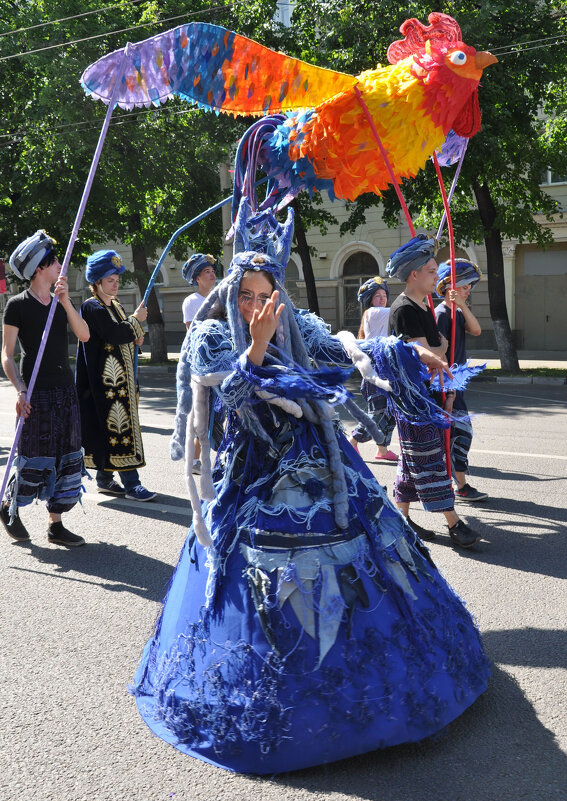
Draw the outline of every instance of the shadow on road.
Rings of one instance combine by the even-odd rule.
[[[13,545],[17,548],[27,548],[38,565],[56,565],[56,572],[47,572],[35,567],[12,567],[11,569],[25,572],[38,573],[45,577],[78,583],[95,585],[112,592],[129,592],[148,600],[160,602],[163,598],[174,568],[172,565],[136,552],[125,545],[116,545],[105,542],[91,542],[85,547],[68,550],[62,548],[42,547],[31,542]]]
[[[560,748],[552,733],[539,720],[536,712],[515,679],[500,667],[494,666],[488,691],[439,738],[412,745],[401,746],[320,767],[280,776],[270,782],[270,786],[296,790],[309,790],[318,798],[328,798],[338,794],[373,801],[500,801],[516,801],[523,798],[532,801],[564,801],[567,782],[567,756]],[[566,632],[529,629],[487,632],[484,639],[489,655],[499,663],[539,667],[566,667],[567,637]]]

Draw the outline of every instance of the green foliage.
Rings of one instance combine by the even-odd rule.
[[[3,110],[0,126],[0,201],[3,223],[0,233],[0,253],[9,254],[15,243],[39,227],[46,229],[64,245],[70,232],[107,107],[85,96],[79,84],[80,75],[89,64],[111,50],[124,46],[127,40],[137,41],[191,19],[229,24],[235,20],[227,2],[226,11],[210,13],[194,0],[154,0],[133,5],[125,2],[122,7],[0,38],[0,57],[109,32],[101,38],[0,62],[0,102]],[[226,160],[245,125],[230,118],[200,112],[175,99],[159,109],[115,110],[72,261],[80,266],[93,244],[111,240],[142,246],[150,257],[165,244],[174,230],[221,198],[217,165]],[[99,0],[85,0],[79,6],[72,0],[0,0],[0,30],[11,30],[99,8]],[[189,246],[218,254],[221,248],[221,217],[217,213],[179,239],[172,254],[181,259]],[[143,22],[149,25],[124,33],[111,33]],[[185,18],[154,25],[156,20],[184,14]]]

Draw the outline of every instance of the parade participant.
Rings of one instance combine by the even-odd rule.
[[[358,338],[365,339],[381,336],[389,336],[388,323],[390,311],[388,307],[389,295],[389,288],[387,282],[380,275],[367,280],[360,288],[357,295],[357,300],[362,304],[363,310]],[[378,391],[376,387],[363,379],[361,386],[361,392],[367,404],[367,410],[384,437],[384,444],[379,445],[374,459],[395,462],[399,457],[389,449],[395,424],[394,416],[388,411],[386,397]],[[372,438],[370,434],[362,423],[358,423],[348,439],[351,445],[357,449],[360,443],[368,442]]]
[[[8,260],[14,273],[20,280],[29,281],[29,288],[9,300],[4,313],[3,325],[2,364],[5,373],[17,391],[16,414],[25,418],[15,463],[16,471],[8,485],[6,497],[0,508],[0,517],[10,537],[22,543],[31,538],[19,516],[18,509],[29,504],[36,498],[47,502],[49,520],[47,536],[49,542],[69,547],[84,546],[85,540],[67,529],[62,522],[62,514],[73,508],[80,496],[82,475],[84,471],[81,447],[79,411],[73,376],[69,363],[67,325],[83,344],[89,340],[89,328],[74,308],[69,296],[66,276],[60,276],[61,267],[54,248],[55,241],[41,229],[18,245]],[[39,368],[31,398],[26,395],[48,317],[53,297],[50,290],[53,284],[58,301],[46,344],[44,357]],[[14,357],[17,340],[21,351],[20,370],[16,365]]]
[[[80,345],[77,353],[76,382],[81,412],[82,439],[86,467],[96,468],[96,479],[99,492],[140,501],[150,501],[157,496],[141,485],[138,468],[145,466],[144,453],[138,411],[138,390],[134,367],[134,346],[143,344],[144,332],[141,324],[147,317],[147,310],[142,302],[132,315],[128,315],[116,298],[119,288],[119,276],[126,270],[119,255],[114,250],[100,250],[88,257],[85,276],[93,296],[81,305],[81,315],[88,324],[91,334],[90,340]],[[123,485],[114,480],[114,472],[118,473]]]
[[[473,336],[479,336],[482,331],[480,324],[467,304],[467,300],[474,286],[483,275],[477,265],[465,259],[455,258],[456,281],[455,290],[451,289],[451,267],[449,262],[442,262],[438,268],[438,282],[436,286],[437,295],[445,299],[436,307],[435,314],[440,333],[448,339],[447,358],[451,351],[451,304],[455,303],[456,309],[454,364],[465,364],[467,360],[465,339],[467,333]],[[451,427],[451,454],[454,480],[457,486],[455,493],[456,498],[469,503],[478,502],[488,498],[488,494],[478,490],[467,483],[466,477],[469,467],[468,458],[473,432],[463,390],[457,390],[450,406],[454,421]]]
[[[218,263],[212,255],[197,253],[191,256],[185,263],[182,269],[183,278],[191,285],[197,287],[197,291],[186,297],[182,304],[183,318],[188,331],[190,327],[197,312],[206,298],[212,290],[216,282],[216,267]],[[192,470],[195,474],[199,474],[201,469],[199,443],[195,441],[195,457],[192,464]]]
[[[189,285],[197,287],[197,290],[185,298],[182,305],[183,319],[188,330],[198,310],[215,285],[216,281],[216,267],[218,263],[214,256],[208,254],[194,253],[185,263],[182,269],[182,275]]]
[[[415,424],[396,416],[401,451],[394,488],[394,495],[398,508],[409,521],[409,503],[420,500],[425,510],[443,513],[447,522],[450,538],[457,547],[470,548],[482,538],[454,513],[454,495],[444,458],[443,440],[439,427],[434,424]],[[434,258],[434,240],[419,235],[392,253],[386,267],[387,274],[405,283],[405,289],[391,306],[389,323],[392,333],[406,342],[417,343],[435,355],[445,358],[448,342],[439,331],[434,314],[427,305],[426,299],[433,291],[437,282],[437,264]],[[411,521],[413,529],[424,540],[434,540],[435,533]],[[449,412],[454,393],[448,393],[447,411]]]
[[[347,398],[343,385],[351,360],[366,362],[365,375],[369,379],[372,354],[385,352],[394,360],[422,368],[413,347],[389,337],[357,343],[351,333],[333,338],[324,322],[315,315],[295,309],[284,289],[284,272],[291,248],[292,213],[282,226],[268,213],[253,214],[242,201],[235,225],[235,252],[228,275],[203,304],[189,332],[187,345],[194,395],[186,436],[190,452],[195,431],[203,445],[201,491],[207,500],[201,505],[192,476],[188,478],[194,518],[152,637],[146,647],[132,687],[141,714],[152,731],[184,753],[234,771],[263,774],[286,772],[429,736],[461,714],[486,688],[489,670],[475,625],[462,603],[433,565],[428,553],[335,423],[329,404]],[[226,407],[226,432],[211,476],[207,441],[210,386]],[[411,392],[398,396],[410,415]],[[424,389],[419,397],[435,411]],[[440,359],[426,355],[432,365],[443,365]]]

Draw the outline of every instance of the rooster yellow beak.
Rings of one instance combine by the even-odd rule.
[[[498,63],[498,58],[491,53],[487,51],[476,52],[475,61],[476,68],[481,70],[492,64]]]

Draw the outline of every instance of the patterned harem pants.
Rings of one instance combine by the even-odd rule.
[[[451,479],[448,477],[444,455],[443,439],[441,431],[434,424],[410,424],[396,415],[400,446],[400,454],[394,486],[394,496],[397,503],[421,502],[424,509],[428,511],[447,511],[454,509],[454,495]]]

